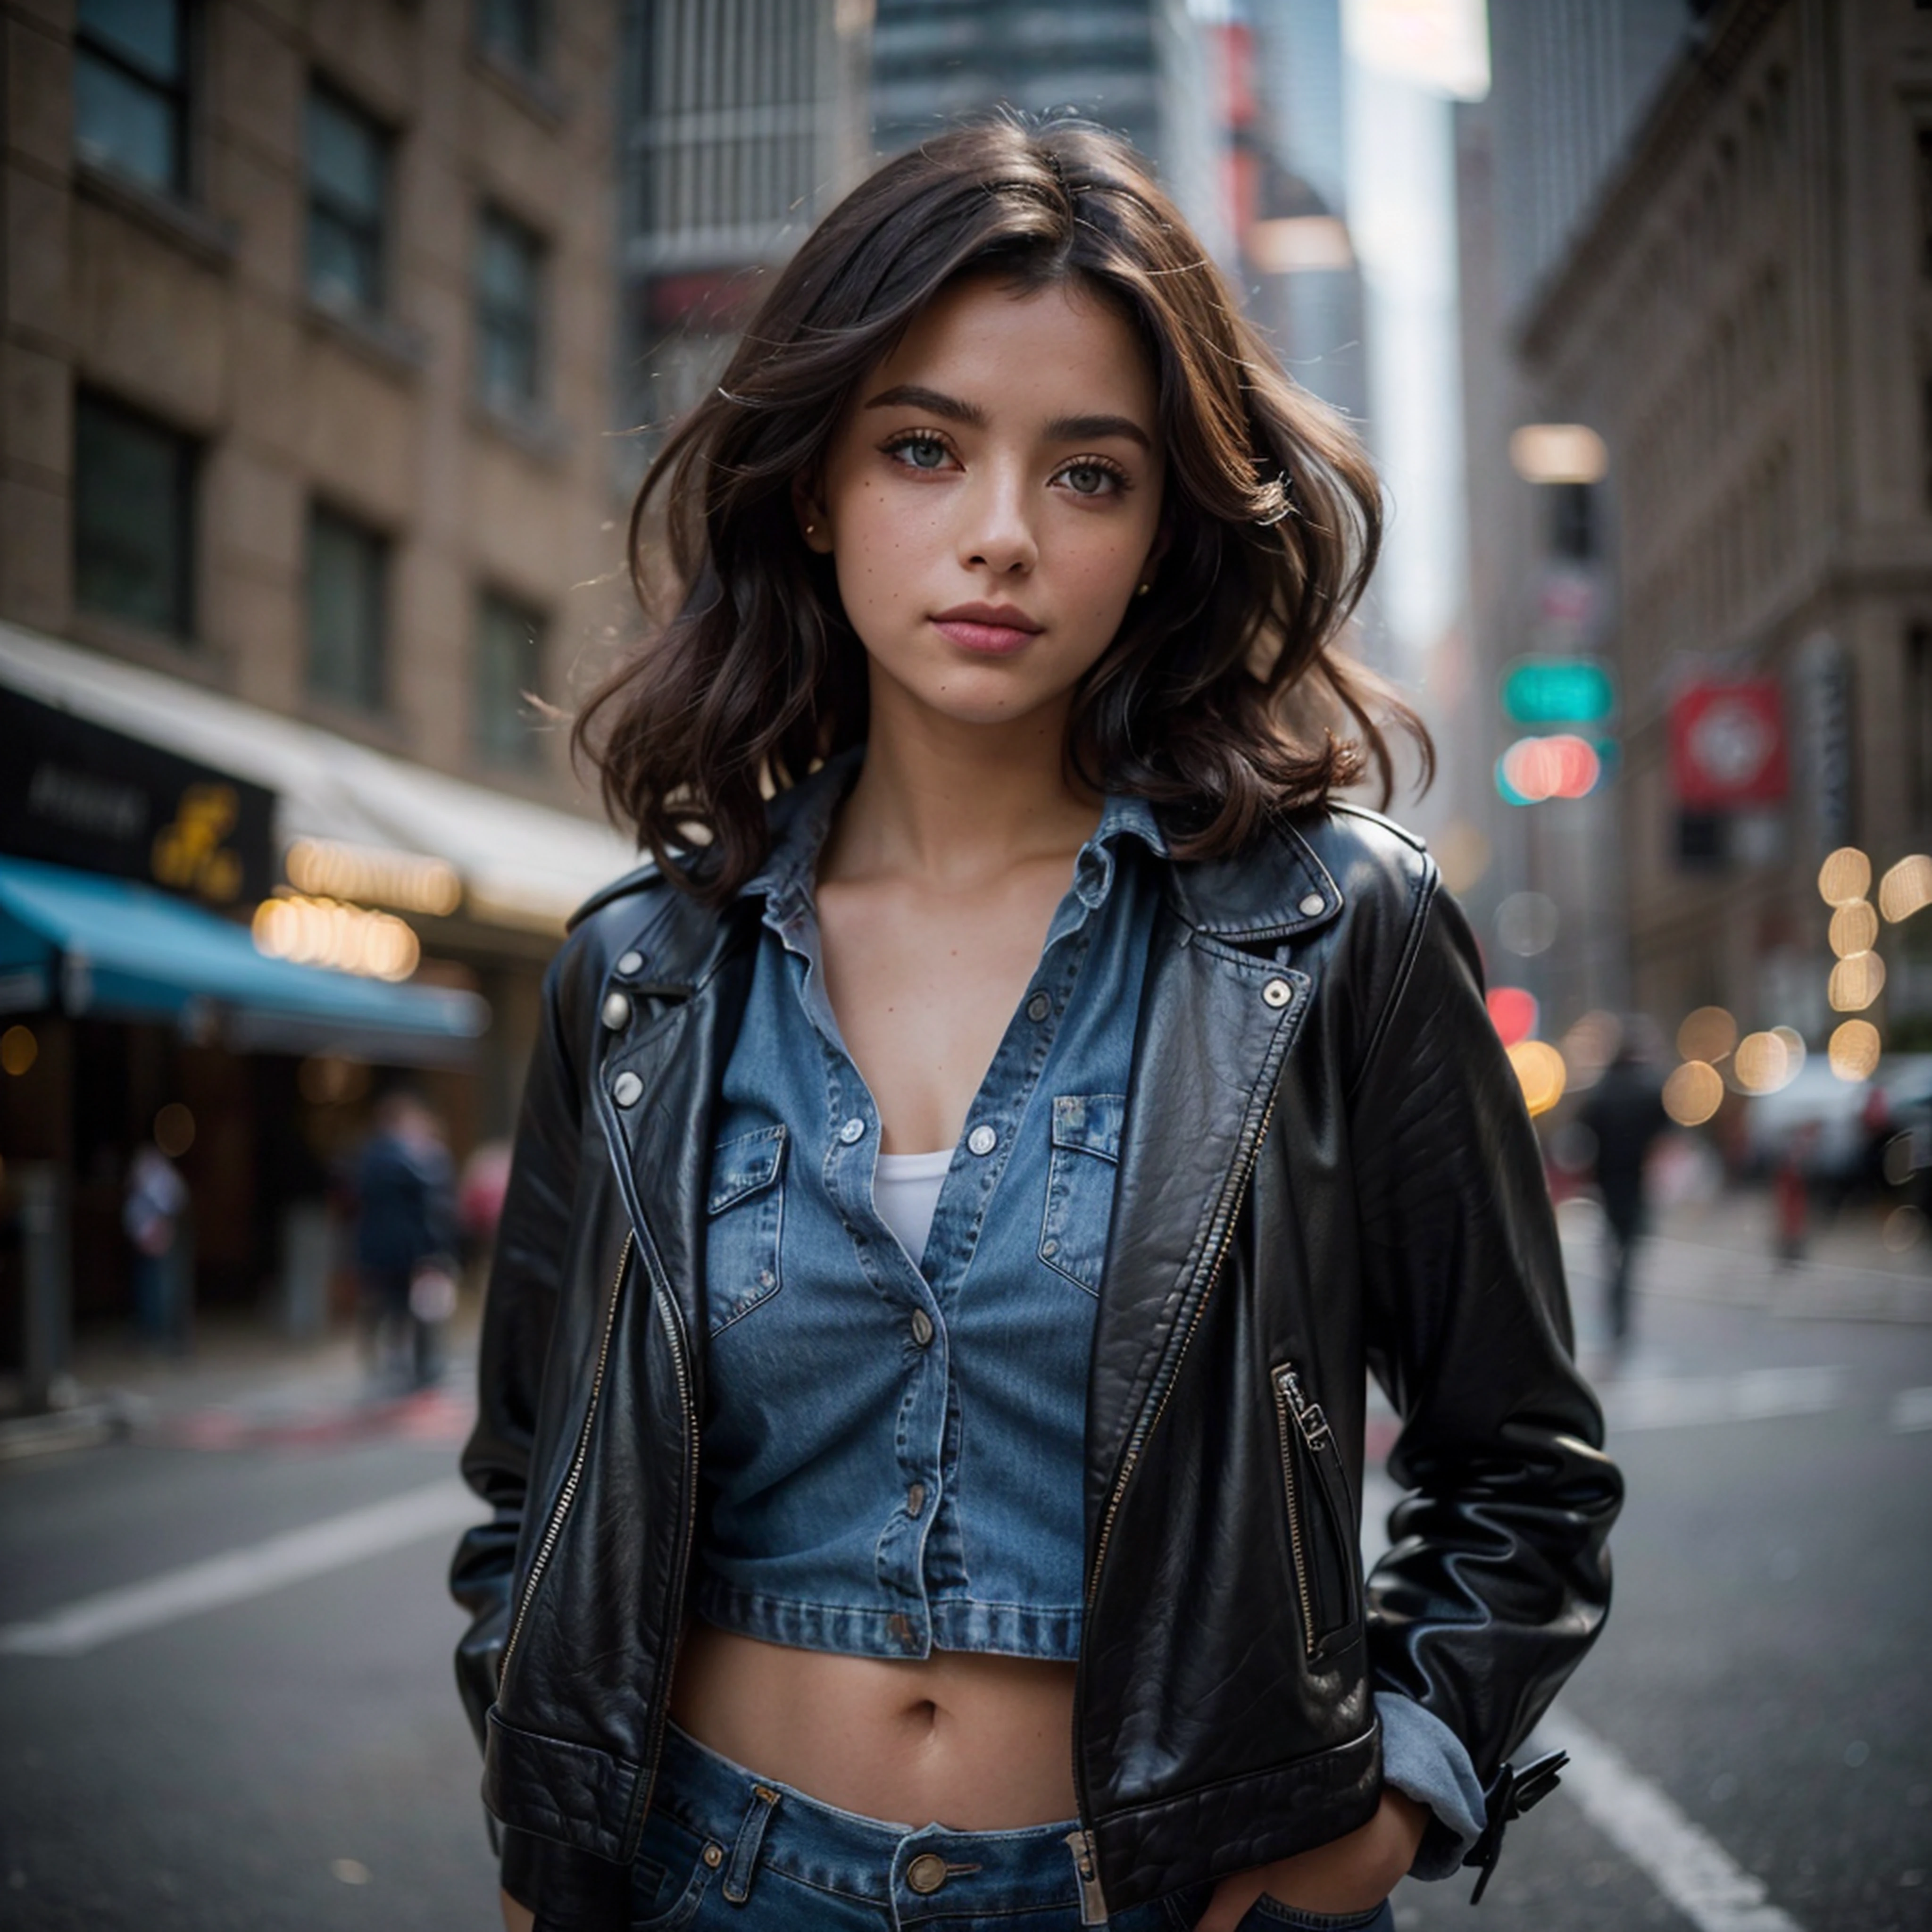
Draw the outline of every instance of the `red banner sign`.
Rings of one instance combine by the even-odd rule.
[[[1781,688],[1774,680],[1756,680],[1693,683],[1679,691],[1671,706],[1670,728],[1673,787],[1678,805],[1694,811],[1725,811],[1774,804],[1784,799],[1789,789],[1789,765]]]

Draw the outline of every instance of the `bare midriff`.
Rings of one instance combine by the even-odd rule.
[[[686,1634],[670,1709],[674,1720],[700,1743],[759,1774],[846,1811],[916,1827],[935,1822],[961,1831],[1009,1830],[1071,1819],[1077,1811],[1070,1762],[1074,1672],[1072,1664],[977,1654],[936,1652],[927,1660],[904,1662],[790,1648],[694,1622]]]

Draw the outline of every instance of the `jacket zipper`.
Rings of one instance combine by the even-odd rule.
[[[1152,1414],[1131,1438],[1100,1524],[1083,1605],[1083,1630],[1091,1615],[1114,1522],[1142,1450],[1163,1414],[1190,1345],[1219,1278],[1220,1268],[1276,1108],[1279,1086],[1270,1090],[1269,1100],[1240,1169],[1216,1246],[1206,1284],[1173,1359],[1172,1372]],[[1094,1885],[1099,1890],[1097,1852],[1090,1829],[1085,1823],[1090,1810],[1079,1748],[1079,1684],[1076,1676],[1076,1711],[1072,1740],[1073,1774],[1084,1843],[1094,1872]]]
[[[1280,1424],[1280,1456],[1296,1583],[1302,1613],[1306,1652],[1312,1658],[1318,1648],[1300,1492],[1291,1445],[1290,1428],[1298,1430],[1312,1452],[1318,1453],[1331,1438],[1327,1420],[1318,1404],[1310,1402],[1303,1394],[1293,1365],[1286,1364],[1273,1372],[1272,1378]]]
[[[612,1285],[588,1404],[566,1477],[533,1561],[496,1676],[500,1699],[527,1615],[580,1484],[592,1430],[599,1405],[616,1317],[624,1274],[632,1251],[634,1234],[627,1229]]]
[[[685,1506],[677,1573],[672,1580],[671,1603],[682,1604],[695,1532],[700,1438],[695,1405],[681,1322],[667,1290],[653,1286],[663,1309],[666,1330],[671,1347],[686,1439]],[[633,1815],[639,1820],[648,1817],[661,1766],[664,1735],[668,1720],[668,1702],[681,1647],[683,1619],[680,1615],[667,1619],[668,1636],[655,1691],[652,1730],[648,1747],[647,1767],[642,1802]]]

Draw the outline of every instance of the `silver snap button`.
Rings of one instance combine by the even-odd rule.
[[[1029,1019],[1036,1024],[1046,1021],[1052,1010],[1052,1000],[1045,992],[1037,992],[1029,999],[1025,1010]]]
[[[643,1094],[644,1085],[641,1078],[633,1072],[626,1071],[619,1074],[612,1084],[611,1091],[613,1097],[619,1106],[627,1108],[636,1104]]]
[[[948,1874],[945,1861],[936,1854],[927,1852],[914,1858],[907,1868],[906,1882],[914,1892],[923,1896],[935,1893],[946,1883]]]
[[[866,1131],[866,1124],[862,1118],[854,1117],[848,1119],[838,1130],[838,1138],[847,1145],[854,1144],[862,1138]]]
[[[916,1345],[922,1348],[930,1345],[934,1337],[934,1330],[933,1323],[924,1310],[914,1310],[910,1320],[910,1330]]]
[[[1275,978],[1267,982],[1262,990],[1262,997],[1265,1004],[1277,1010],[1286,1005],[1292,997],[1292,988],[1284,979]]]
[[[614,964],[617,974],[627,976],[636,974],[643,964],[642,954],[635,950],[628,950],[620,955]]]
[[[914,1482],[908,1489],[906,1500],[906,1510],[909,1516],[916,1518],[921,1513],[926,1498],[925,1487],[921,1483]]]
[[[998,1143],[997,1132],[990,1126],[983,1124],[975,1127],[968,1136],[967,1144],[970,1153],[977,1156],[984,1156],[993,1151]]]
[[[1299,904],[1299,909],[1303,914],[1312,917],[1323,911],[1327,903],[1324,897],[1320,892],[1311,892],[1302,898]]]
[[[614,991],[607,996],[602,1010],[602,1023],[607,1029],[614,1031],[621,1030],[628,1023],[631,1016],[632,1008],[630,1000],[624,993]]]

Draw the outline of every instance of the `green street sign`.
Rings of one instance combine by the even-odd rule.
[[[1510,718],[1522,724],[1598,723],[1607,719],[1616,710],[1616,689],[1610,671],[1600,662],[1589,658],[1528,657],[1517,660],[1504,675],[1502,696],[1504,709]]]

